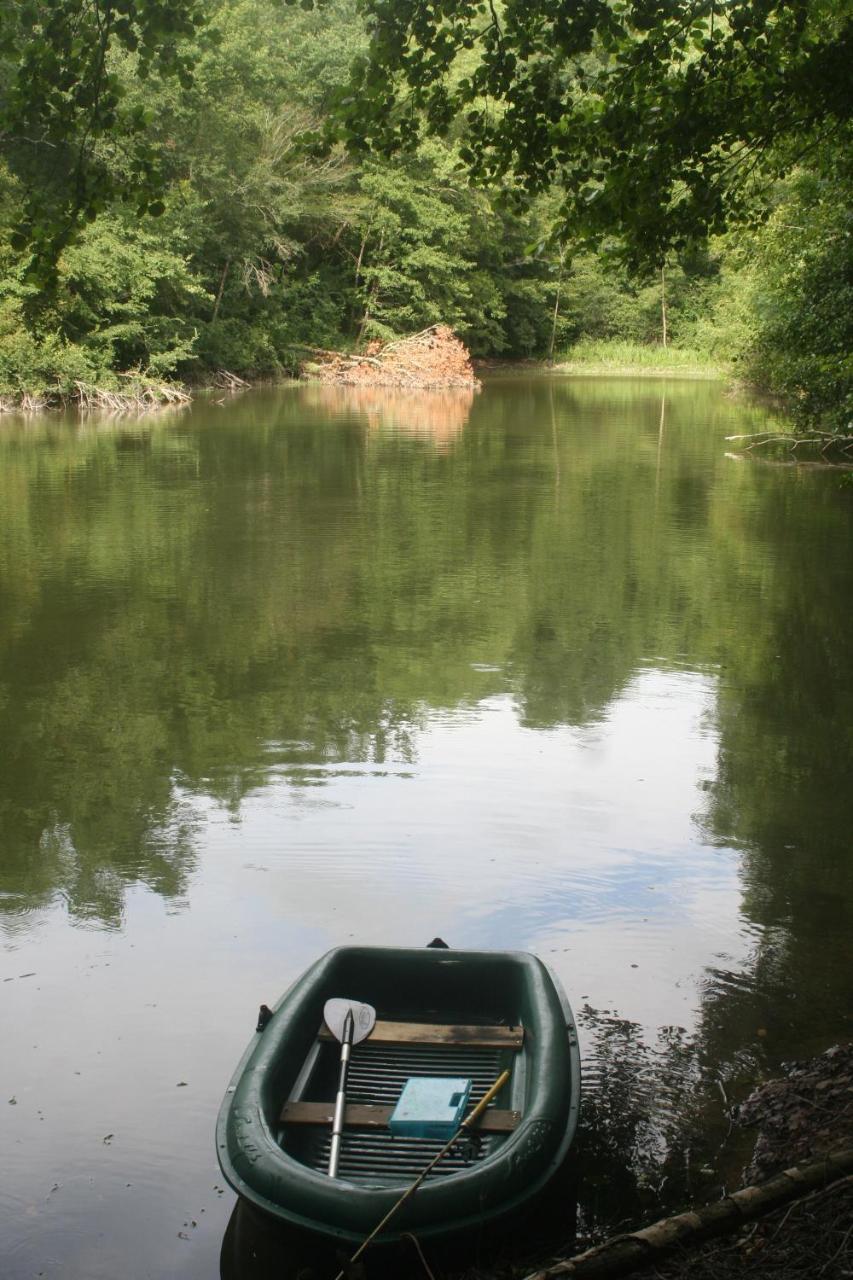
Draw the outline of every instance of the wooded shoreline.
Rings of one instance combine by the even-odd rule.
[[[295,385],[316,380],[310,374],[299,376],[285,374],[249,380],[222,368],[190,382],[150,379],[128,373],[126,386],[98,386],[79,381],[69,393],[52,387],[17,393],[0,394],[0,416],[11,414],[32,414],[75,409],[81,413],[98,412],[121,414],[146,414],[160,409],[186,407],[198,396],[219,392],[230,395],[259,387]],[[552,363],[541,359],[508,359],[473,359],[473,373],[487,377],[525,377],[562,378],[577,377],[674,378],[687,380],[720,381],[728,377],[724,366],[658,362],[637,364],[596,360],[563,360]],[[294,349],[347,361],[355,366],[376,362],[372,356],[356,352],[339,352],[294,344]],[[409,389],[415,394],[428,388],[411,385]]]

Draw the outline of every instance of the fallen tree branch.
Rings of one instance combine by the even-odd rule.
[[[382,355],[388,352],[408,343],[414,342],[430,333],[437,331],[443,325],[436,323],[412,335],[389,342],[383,348]]]
[[[246,380],[228,370],[223,368],[216,371],[213,381],[216,387],[232,391],[247,389],[251,386]]]
[[[382,364],[380,359],[366,355],[343,352],[320,348],[303,344],[288,344],[288,349],[308,351],[313,354],[320,355],[330,359],[347,361],[356,364],[367,363],[381,368]]]
[[[729,442],[749,439],[765,443],[776,440],[787,441],[794,440],[800,442],[817,442],[822,440],[836,443],[853,442],[853,435],[841,435],[829,432],[817,432],[815,437],[808,440],[804,438],[787,435],[780,436],[777,432],[756,432],[726,436],[725,440]]]
[[[741,1226],[836,1183],[849,1180],[853,1174],[853,1148],[849,1148],[807,1165],[791,1168],[765,1182],[742,1189],[710,1205],[661,1220],[644,1229],[615,1237],[570,1259],[557,1262],[528,1276],[526,1280],[556,1280],[560,1277],[576,1277],[580,1280],[611,1280],[657,1262],[675,1247],[696,1243],[737,1230]]]

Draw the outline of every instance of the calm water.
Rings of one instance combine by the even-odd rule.
[[[439,933],[456,946],[531,948],[558,971],[581,1018],[586,1066],[579,1223],[587,1234],[717,1188],[738,1162],[724,1107],[781,1060],[817,1051],[850,1034],[853,975],[851,534],[853,490],[834,474],[728,459],[724,436],[766,426],[763,412],[728,399],[710,382],[494,380],[477,397],[284,388],[141,423],[5,419],[0,425],[0,959],[0,1269],[7,1280],[40,1276],[77,1280],[214,1280],[233,1200],[216,1167],[212,1131],[220,1098],[257,1012],[323,950],[344,941],[419,944]]]

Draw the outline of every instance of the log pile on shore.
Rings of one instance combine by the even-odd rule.
[[[411,336],[388,343],[371,342],[363,354],[329,351],[316,348],[306,348],[316,359],[303,363],[302,372],[304,377],[325,383],[344,386],[405,388],[410,389],[459,388],[476,388],[480,385],[474,374],[469,354],[464,345],[447,325],[437,324]]]

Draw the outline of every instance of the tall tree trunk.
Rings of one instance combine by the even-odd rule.
[[[231,258],[228,258],[225,263],[222,272],[211,319],[211,323],[215,323],[218,316],[226,280],[231,263]]]
[[[565,247],[560,244],[559,251],[559,268],[555,300],[552,319],[552,324],[548,354],[548,362],[553,364],[553,355],[555,343],[556,331],[559,312],[559,307],[565,257]]]
[[[360,245],[355,270],[355,283],[358,287],[363,258],[369,234],[370,227],[363,235]]]
[[[665,277],[665,267],[661,266],[661,304],[662,326],[662,344],[665,349],[668,345],[667,322],[666,290]]]
[[[356,343],[356,348],[360,347],[366,326],[370,317],[371,311],[371,307],[376,300],[379,290],[379,282],[377,277],[368,293]],[[377,255],[377,260],[381,255],[384,243],[384,230],[380,234]]]

